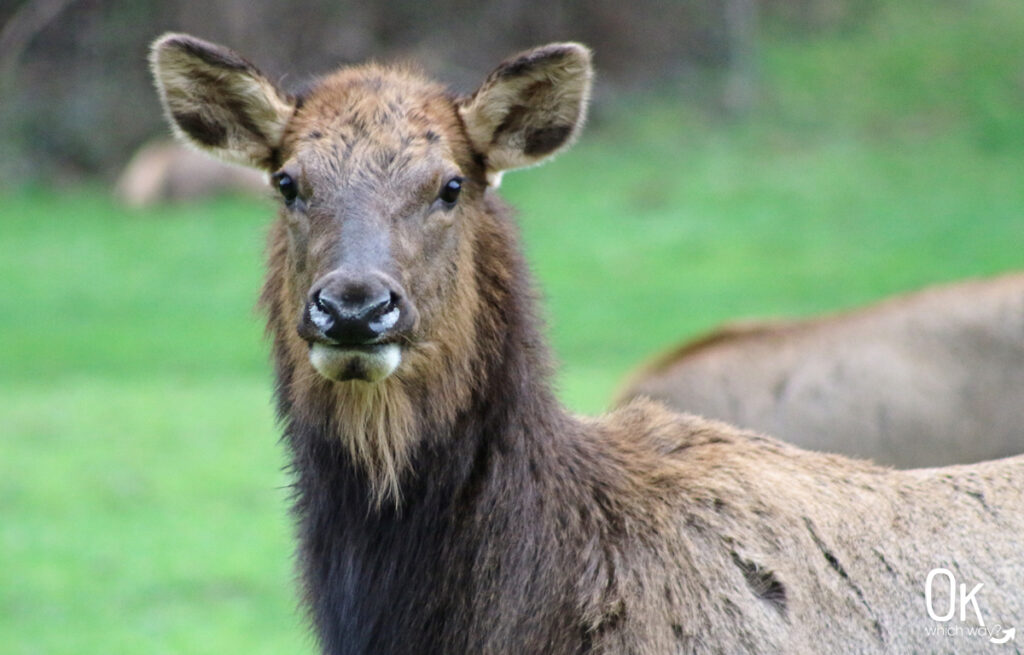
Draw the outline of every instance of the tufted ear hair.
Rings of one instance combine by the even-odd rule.
[[[460,101],[459,110],[472,143],[487,159],[489,179],[497,179],[502,171],[538,164],[570,145],[579,133],[585,118],[593,74],[589,49],[577,43],[555,43],[523,52],[501,63],[473,95]]]
[[[177,138],[220,159],[269,171],[276,166],[277,153],[285,128],[295,109],[295,101],[281,92],[249,62],[230,50],[188,35],[171,33],[161,37],[153,43],[150,55],[151,68],[166,116]]]

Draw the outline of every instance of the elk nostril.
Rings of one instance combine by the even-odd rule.
[[[400,310],[397,302],[391,301],[385,301],[375,310],[371,319],[368,324],[371,330],[379,334],[385,333],[393,328],[397,323],[400,317]]]
[[[329,309],[323,301],[321,294],[321,290],[317,290],[315,294],[313,299],[315,307],[322,312],[329,313]]]
[[[307,313],[310,321],[319,329],[323,332],[327,331],[333,326],[335,319],[329,305],[322,299],[320,291],[316,291],[310,303],[307,307]]]

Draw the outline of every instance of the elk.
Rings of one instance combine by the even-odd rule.
[[[800,447],[861,457],[903,468],[976,462],[1024,452],[1024,274],[1017,273],[933,287],[844,313],[811,319],[727,325],[664,354],[637,371],[619,394],[618,405],[642,395],[682,410],[780,437]]]
[[[220,159],[265,170],[281,197],[279,215],[269,231],[268,273],[261,297],[272,345],[278,409],[294,475],[299,569],[311,621],[323,653],[520,653],[571,654],[904,652],[946,649],[929,611],[943,618],[954,601],[945,578],[926,591],[930,571],[938,567],[961,584],[984,586],[972,598],[985,625],[1024,625],[1024,560],[1019,542],[1024,530],[1024,458],[937,470],[891,471],[865,462],[812,452],[641,400],[600,418],[576,418],[559,405],[549,383],[551,368],[514,222],[493,188],[501,172],[541,163],[573,143],[583,122],[592,76],[589,50],[575,43],[556,43],[525,52],[501,63],[472,95],[458,96],[409,68],[375,65],[349,66],[320,78],[301,94],[285,93],[234,51],[185,35],[168,34],[155,41],[150,60],[168,120],[178,137]],[[990,645],[965,638],[952,645],[963,651]]]

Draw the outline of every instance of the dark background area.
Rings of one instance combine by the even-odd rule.
[[[285,87],[299,85],[305,77],[368,58],[413,60],[460,91],[468,91],[499,60],[521,49],[554,40],[580,40],[593,48],[599,74],[598,99],[663,84],[715,109],[741,113],[751,101],[758,33],[766,25],[796,34],[856,29],[872,12],[877,0],[596,0],[588,2],[521,0],[494,2],[455,0],[366,3],[349,0],[307,0],[296,4],[264,0],[212,0],[207,2],[140,0],[5,0],[0,6],[0,140],[3,179],[16,182],[47,180],[75,181],[98,175],[110,179],[143,141],[165,132],[145,62],[148,44],[164,31],[183,31],[235,48]]]

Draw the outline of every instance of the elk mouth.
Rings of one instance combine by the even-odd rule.
[[[309,359],[312,366],[324,377],[333,381],[362,381],[370,383],[377,383],[387,378],[398,368],[402,358],[402,347],[396,342],[387,342],[353,345],[331,345],[318,342],[310,343]]]

